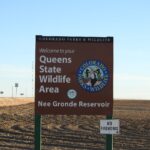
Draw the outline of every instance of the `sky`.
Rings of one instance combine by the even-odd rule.
[[[4,92],[1,96],[9,97],[14,96],[19,96],[23,92],[25,97],[30,97],[34,96],[34,91],[35,47],[35,35],[60,36],[110,36],[114,36],[114,99],[137,99],[150,100],[150,32],[150,0],[127,0],[123,1],[117,0],[110,1],[106,0],[44,0],[12,0],[14,1],[6,0],[1,0],[0,3],[0,91]],[[19,83],[19,87],[15,89],[15,83]]]

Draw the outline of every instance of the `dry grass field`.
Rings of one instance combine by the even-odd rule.
[[[46,115],[42,117],[42,150],[105,150],[105,136],[99,134],[99,120],[105,116],[62,116]],[[0,150],[34,150],[34,108],[33,99],[18,99],[10,100],[6,99],[0,99]],[[120,119],[121,125],[121,131],[120,135],[114,135],[114,150],[150,150],[150,101],[146,101],[116,100],[114,103],[114,118]]]

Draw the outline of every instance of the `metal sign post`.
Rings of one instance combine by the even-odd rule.
[[[106,150],[112,150],[113,148],[113,138],[112,134],[108,134],[107,136],[106,134]],[[112,115],[108,115],[107,114],[106,119],[110,120],[108,119],[112,119]]]
[[[39,114],[35,114],[35,150],[41,150],[41,115]]]

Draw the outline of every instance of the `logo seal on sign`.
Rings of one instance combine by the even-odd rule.
[[[78,82],[83,89],[87,91],[92,93],[101,91],[107,84],[109,79],[109,75],[107,67],[99,60],[86,60],[79,68],[77,72],[77,78]]]

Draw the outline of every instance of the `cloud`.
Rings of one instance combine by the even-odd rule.
[[[128,98],[133,99],[145,99],[150,100],[150,91],[149,93],[150,87],[150,77],[148,75],[144,75],[138,74],[140,75],[126,74],[118,74],[114,75],[114,97],[117,98],[130,99]]]
[[[115,75],[114,76],[114,80],[118,81],[116,80],[129,81],[144,81],[142,82],[146,81],[150,81],[150,76],[142,75],[137,75],[129,74],[131,75],[127,74],[117,74]]]
[[[3,78],[11,78],[9,77],[13,78],[11,77],[15,78],[13,77],[18,78],[27,78],[32,76],[32,74],[34,74],[31,68],[17,66],[15,65],[1,64],[0,67],[0,77]]]

